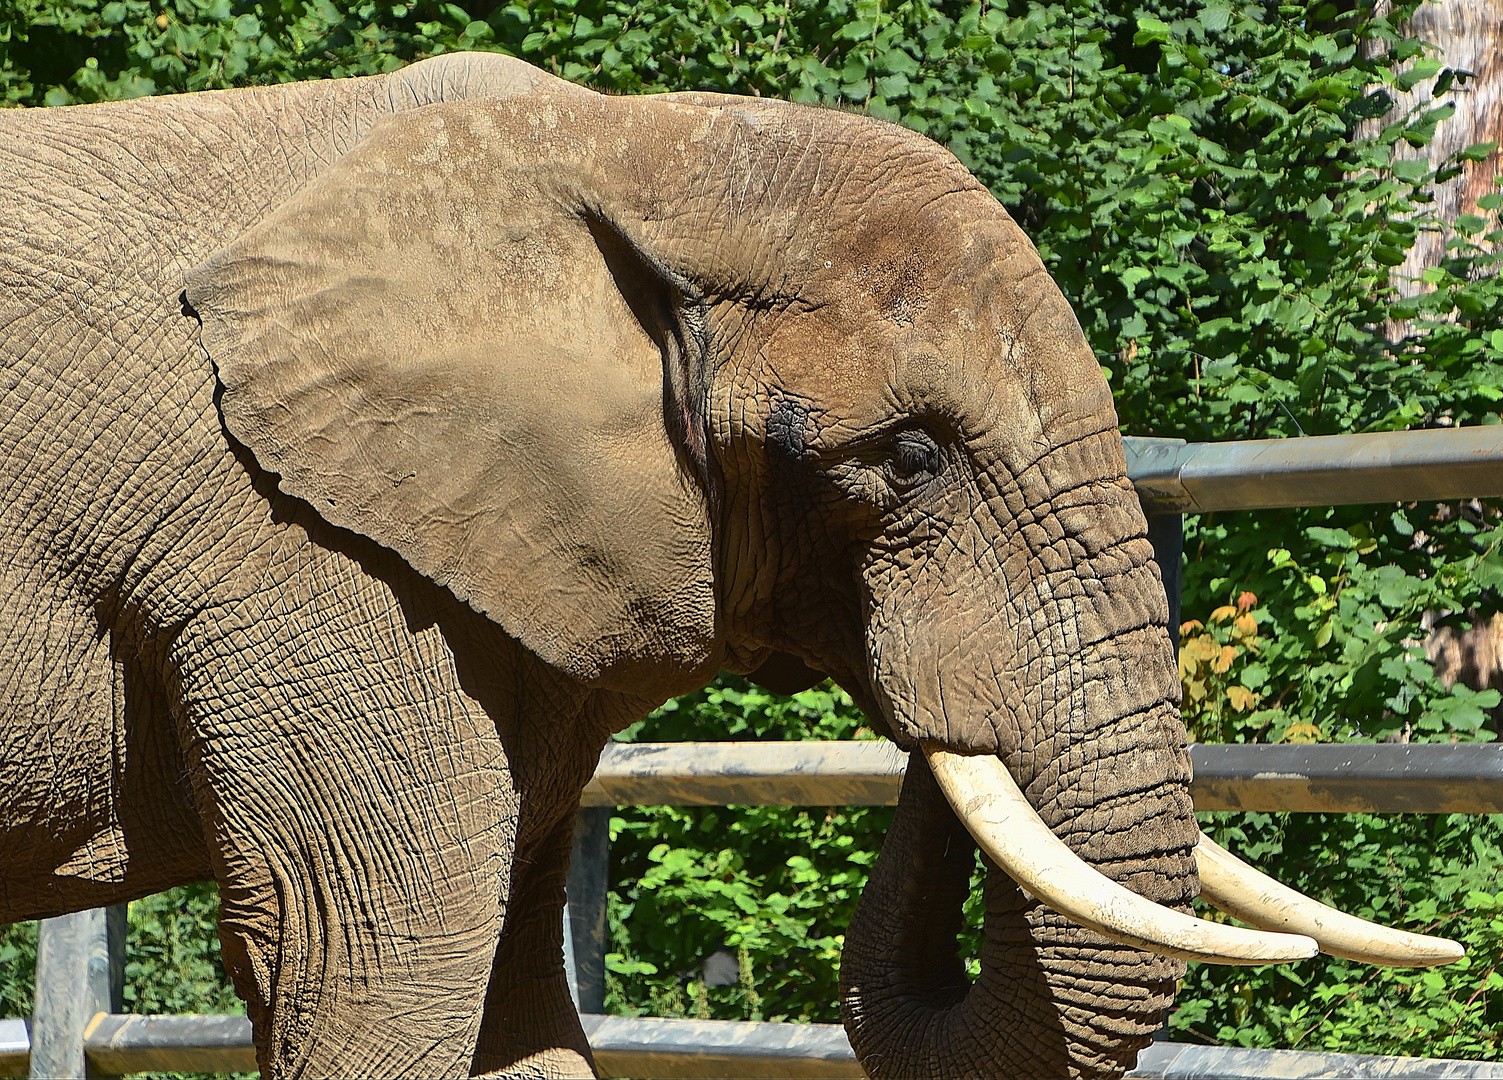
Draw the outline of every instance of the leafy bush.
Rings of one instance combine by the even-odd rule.
[[[33,920],[4,927],[0,935],[0,1017],[25,1017],[31,1015],[33,1003],[38,924]]]
[[[1422,970],[1377,968],[1325,956],[1293,966],[1234,968],[1194,964],[1182,986],[1170,1024],[1177,1039],[1249,1046],[1499,1060],[1503,1052],[1503,892],[1503,816],[1348,815],[1202,813],[1202,825],[1214,838],[1248,856],[1279,880],[1354,914],[1424,933],[1438,933],[1461,941],[1469,955],[1454,965]]]
[[[243,1014],[246,1009],[231,987],[221,956],[217,930],[218,890],[214,884],[199,884],[182,887],[134,902],[129,907],[128,947],[124,995],[126,1012],[144,1014],[215,1013]]]
[[[1220,439],[1498,423],[1503,383],[1503,290],[1497,270],[1499,192],[1455,223],[1434,221],[1428,190],[1489,150],[1475,146],[1434,167],[1395,154],[1428,141],[1461,79],[1398,30],[1413,2],[1379,15],[1372,4],[1140,0],[727,2],[720,0],[381,3],[338,0],[0,0],[0,102],[37,105],[380,71],[455,48],[497,48],[601,89],[628,92],[697,88],[856,108],[912,127],[951,147],[1023,224],[1079,316],[1130,433]],[[1187,720],[1198,737],[1221,740],[1491,739],[1483,715],[1498,695],[1442,687],[1418,647],[1422,611],[1495,611],[1501,574],[1498,510],[1477,504],[1344,507],[1210,515],[1186,520]],[[1498,1057],[1499,827],[1497,819],[1247,814],[1207,819],[1286,880],[1390,920],[1440,928],[1469,943],[1470,960],[1436,972],[1381,973],[1330,959],[1289,969],[1192,969],[1173,1024],[1187,1035],[1246,1044]],[[886,810],[784,808],[629,809],[616,817],[610,1007],[625,1012],[831,1020],[839,933],[888,821]],[[861,725],[849,702],[829,688],[782,703],[734,679],[671,705],[629,738],[854,737]],[[1421,230],[1445,228],[1447,259],[1425,273],[1419,296],[1400,298],[1388,277]],[[26,932],[17,928],[0,945],[5,1008],[24,1007]],[[705,956],[723,946],[741,957],[741,982],[707,989],[696,975]],[[1433,79],[1437,100],[1411,116],[1393,112],[1394,94]]]
[[[233,991],[221,958],[217,931],[218,889],[212,883],[185,886],[129,904],[124,999],[126,1012],[146,1014],[213,1013],[244,1014],[244,1005]],[[37,943],[37,923],[33,921],[6,926],[0,934],[0,1017],[26,1017],[32,1013]]]
[[[611,821],[613,883],[608,919],[614,951],[607,958],[607,1009],[618,1014],[838,1022],[838,961],[843,932],[892,817],[891,808],[728,807],[721,808],[623,807]],[[828,685],[782,700],[736,677],[724,676],[713,686],[672,702],[622,735],[630,740],[693,741],[873,738],[848,696]],[[735,986],[707,987],[700,968],[706,957],[722,948],[737,955],[740,977]]]

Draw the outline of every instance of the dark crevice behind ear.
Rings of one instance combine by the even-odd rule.
[[[664,415],[668,432],[687,458],[712,507],[712,522],[718,515],[720,485],[715,464],[710,456],[707,414],[712,358],[708,306],[702,293],[688,280],[645,252],[605,215],[592,211],[585,214],[586,224],[620,293],[636,320],[662,353],[664,377]]]

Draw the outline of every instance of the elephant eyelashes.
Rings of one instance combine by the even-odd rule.
[[[939,447],[928,434],[920,430],[905,430],[896,437],[892,466],[894,475],[901,480],[913,481],[933,475],[939,470]]]

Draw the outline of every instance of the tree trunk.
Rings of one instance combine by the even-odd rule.
[[[1402,28],[1409,34],[1436,47],[1436,56],[1446,68],[1471,74],[1463,86],[1459,80],[1444,97],[1455,105],[1455,114],[1437,125],[1434,138],[1424,147],[1403,149],[1399,157],[1426,160],[1433,167],[1444,158],[1474,143],[1493,142],[1501,144],[1485,161],[1465,162],[1462,175],[1433,189],[1436,217],[1450,223],[1460,215],[1477,213],[1477,199],[1494,190],[1503,164],[1503,0],[1433,0],[1421,7]],[[1420,279],[1423,271],[1440,263],[1454,230],[1422,231],[1402,264],[1393,270],[1392,280],[1402,295],[1413,296],[1427,288]],[[1398,94],[1394,116],[1431,103],[1435,81],[1426,79],[1406,93]]]
[[[1445,98],[1455,105],[1455,114],[1437,125],[1434,137],[1425,147],[1400,149],[1399,158],[1427,160],[1433,170],[1444,158],[1472,144],[1490,142],[1500,144],[1485,160],[1464,162],[1461,175],[1433,188],[1435,217],[1442,223],[1454,222],[1462,214],[1478,214],[1477,199],[1496,190],[1503,167],[1503,0],[1430,0],[1400,27],[1406,34],[1435,46],[1434,56],[1447,68],[1470,75],[1452,87]],[[1468,627],[1431,627],[1437,613],[1426,613],[1426,652],[1442,682],[1449,686],[1458,681],[1478,690],[1493,687],[1503,689],[1503,613]],[[1425,270],[1440,264],[1456,231],[1443,224],[1440,229],[1421,231],[1402,264],[1393,269],[1390,280],[1400,296],[1412,297],[1432,288],[1421,280]],[[1431,104],[1435,81],[1426,79],[1406,93],[1396,95],[1396,108],[1390,116],[1369,122],[1371,135],[1394,117]],[[1412,331],[1407,322],[1390,322],[1386,328],[1390,341],[1399,342]],[[1503,706],[1490,711],[1494,730],[1503,731]]]

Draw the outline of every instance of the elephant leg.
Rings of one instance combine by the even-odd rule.
[[[574,815],[571,811],[555,825],[518,866],[506,926],[493,963],[473,1075],[538,1078],[595,1077],[593,1057],[569,991],[563,958],[562,920],[566,874],[573,840]]]
[[[471,1067],[493,955],[502,929],[518,806],[496,725],[481,703],[505,691],[505,657],[493,660],[480,688],[458,674],[451,639],[459,603],[396,565],[375,576],[360,564],[386,561],[363,551],[361,561],[306,543],[269,559],[267,586],[198,615],[183,629],[176,646],[185,748],[221,894],[221,936],[226,964],[249,1007],[263,1076],[463,1076]]]
[[[102,624],[96,608],[77,599],[64,583],[46,582],[42,566],[6,550],[0,555],[0,702],[4,749],[0,758],[0,924],[118,903],[210,876],[208,857],[158,667],[128,635]]]

